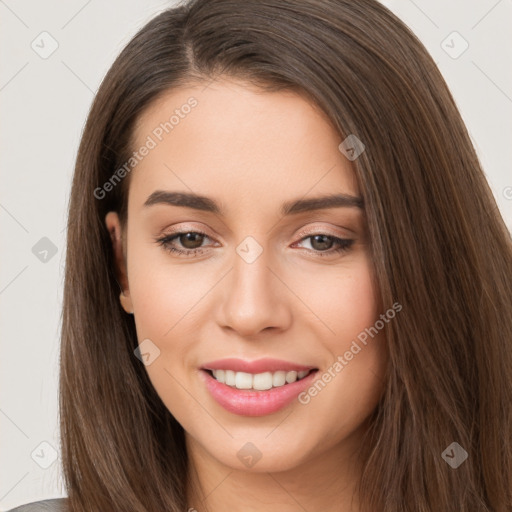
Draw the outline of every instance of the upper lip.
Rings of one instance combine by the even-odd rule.
[[[280,370],[287,371],[300,371],[317,369],[315,366],[303,365],[287,361],[269,358],[264,358],[252,361],[248,361],[235,358],[226,358],[205,363],[201,368],[211,370],[216,370],[220,369],[257,374],[267,372],[275,372]]]

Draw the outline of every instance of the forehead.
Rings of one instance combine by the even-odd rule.
[[[134,152],[146,146],[150,148],[132,170],[129,201],[141,206],[151,191],[165,189],[192,192],[217,197],[223,202],[239,201],[239,206],[274,208],[274,202],[302,196],[339,192],[358,196],[358,187],[351,164],[338,148],[342,139],[324,113],[301,95],[290,91],[266,92],[246,83],[229,80],[218,80],[209,84],[205,83],[171,90],[153,102],[139,118],[134,131]]]

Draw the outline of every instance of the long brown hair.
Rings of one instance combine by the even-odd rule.
[[[437,67],[421,43],[398,18],[375,0],[194,0],[160,13],[137,33],[112,65],[96,95],[81,140],[70,197],[63,312],[60,387],[60,424],[64,475],[71,512],[185,511],[189,472],[183,430],[159,398],[134,350],[138,346],[134,320],[121,309],[111,241],[103,220],[109,210],[119,211],[125,226],[129,175],[103,197],[96,193],[131,156],[134,121],[158,96],[179,85],[210,81],[222,74],[242,79],[269,91],[294,90],[306,95],[325,112],[342,139],[354,133],[367,148],[353,164],[364,203],[372,261],[384,310],[397,301],[404,307],[385,330],[390,359],[383,397],[375,410],[361,456],[364,464],[359,491],[363,512],[512,511],[512,240],[498,209],[456,105]],[[441,455],[455,441],[469,454],[456,470]]]

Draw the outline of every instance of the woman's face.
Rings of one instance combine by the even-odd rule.
[[[374,327],[383,323],[372,276],[363,208],[357,199],[360,195],[350,160],[338,149],[342,139],[318,110],[300,96],[290,92],[265,93],[243,83],[221,79],[210,84],[173,90],[153,104],[138,120],[129,194],[126,245],[127,264],[124,268],[119,239],[114,247],[125,288],[124,308],[133,311],[140,348],[148,375],[163,403],[185,429],[189,449],[216,464],[249,471],[279,471],[297,467],[325,453],[352,453],[381,394],[386,357],[382,330]],[[328,195],[349,198],[326,207],[314,200]],[[120,233],[117,214],[111,211],[106,218],[107,227]]]

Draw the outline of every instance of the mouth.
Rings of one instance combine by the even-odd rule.
[[[280,360],[266,358],[255,361],[247,361],[239,359],[224,359],[207,363],[199,368],[201,379],[212,398],[227,411],[241,416],[263,416],[274,413],[292,404],[299,394],[313,384],[319,369],[315,367],[302,365]]]
[[[239,390],[264,391],[292,384],[305,378],[312,373],[318,371],[317,367],[308,370],[290,371],[280,370],[272,372],[269,371],[255,374],[246,372],[241,372],[225,369],[207,369],[202,369],[218,382]]]

